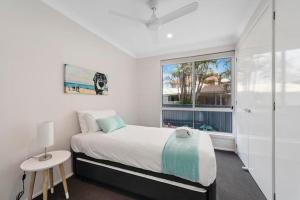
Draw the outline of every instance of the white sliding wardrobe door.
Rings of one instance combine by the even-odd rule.
[[[275,67],[276,75],[276,89],[275,134],[275,176],[276,184],[275,182],[277,200],[300,200],[300,10],[300,0],[276,0],[276,20],[275,25],[276,63]]]
[[[239,156],[243,162],[246,167],[249,167],[249,125],[248,127],[249,119],[249,113],[245,109],[249,109],[250,105],[252,96],[250,94],[249,89],[250,85],[249,81],[248,76],[250,69],[248,66],[251,65],[251,60],[247,58],[252,54],[247,49],[247,41],[244,41],[240,48],[236,53],[237,59],[238,57],[238,62],[236,66],[236,86],[237,90],[236,97],[237,102],[236,109],[236,129],[237,151]]]
[[[249,171],[267,198],[267,199],[271,200],[273,196],[272,181],[272,141],[273,137],[272,128],[273,104],[272,81],[272,54],[273,50],[272,39],[272,25],[273,21],[272,18],[273,8],[270,0],[270,2],[257,22],[249,37],[251,44],[250,48],[252,53],[249,58],[253,63],[248,66],[252,71],[248,74],[250,81],[250,93],[252,97],[250,118],[249,119],[249,131],[250,129],[249,138]]]
[[[267,198],[268,200],[272,200],[272,137],[272,101],[272,15],[272,2],[270,1],[259,14],[256,21],[248,33],[238,45],[237,81],[237,141],[239,154],[245,164],[248,165],[249,171]]]

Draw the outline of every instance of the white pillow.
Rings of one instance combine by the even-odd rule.
[[[96,120],[97,119],[102,118],[106,118],[117,114],[116,113],[114,110],[84,110],[82,111],[77,111],[79,122],[81,130],[82,133],[95,132],[99,130],[98,126],[94,126],[97,125]]]
[[[86,122],[88,128],[88,132],[95,132],[100,131],[100,129],[96,121],[97,119],[101,119],[110,117],[116,115],[116,112],[113,110],[101,110],[103,111],[99,111],[90,113],[86,113],[84,116],[84,118]]]
[[[79,122],[82,134],[83,133],[87,133],[88,131],[88,127],[86,122],[84,118],[84,115],[89,112],[92,112],[90,111],[77,111],[78,117]]]

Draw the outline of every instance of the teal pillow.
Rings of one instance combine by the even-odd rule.
[[[125,127],[125,123],[124,122],[119,116],[116,115],[111,117],[101,119],[97,119],[96,121],[100,129],[101,130],[106,133],[109,133],[115,130]]]

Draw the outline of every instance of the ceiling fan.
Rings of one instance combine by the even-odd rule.
[[[109,13],[113,15],[144,24],[149,30],[156,31],[163,25],[172,21],[176,19],[180,18],[197,10],[199,5],[200,4],[196,1],[186,5],[165,15],[161,17],[158,17],[157,13],[158,5],[158,0],[149,0],[148,3],[149,8],[152,10],[152,14],[149,20],[146,20],[137,18],[120,13],[116,11],[110,11]]]

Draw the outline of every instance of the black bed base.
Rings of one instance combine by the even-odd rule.
[[[82,153],[77,153],[73,152],[73,166],[75,175],[82,178],[86,178],[122,189],[129,192],[144,196],[151,199],[164,200],[216,200],[216,182],[207,187],[205,187],[198,183],[196,183],[173,176],[149,171],[109,161],[95,159],[87,156]]]

